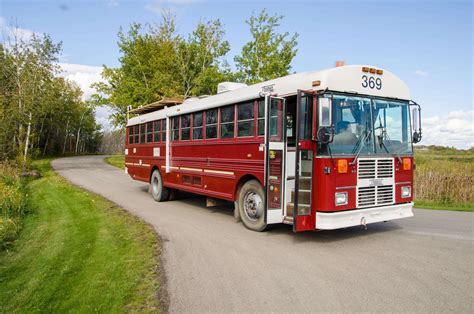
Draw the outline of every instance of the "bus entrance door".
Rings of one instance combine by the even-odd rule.
[[[265,194],[266,192],[265,202],[266,206],[265,217],[267,224],[281,223],[284,217],[285,191],[285,180],[284,173],[286,157],[286,137],[285,124],[286,100],[283,98],[274,97],[267,95],[265,98],[265,179]]]
[[[292,214],[293,222],[293,231],[296,232],[315,229],[315,219],[312,213],[313,160],[315,152],[315,142],[313,138],[313,130],[315,123],[314,109],[316,105],[316,98],[313,93],[299,90],[297,95],[296,114],[296,147],[295,170],[294,190],[291,191],[291,201],[287,205],[287,216]]]

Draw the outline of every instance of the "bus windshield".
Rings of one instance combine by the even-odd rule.
[[[366,155],[379,154],[383,155],[404,154],[412,154],[412,149],[410,131],[410,121],[408,103],[389,100],[382,100],[365,97],[361,97],[337,95],[332,95],[332,113],[334,129],[334,138],[330,144],[318,144],[318,154],[322,155],[333,154],[339,154],[354,155],[359,154]]]

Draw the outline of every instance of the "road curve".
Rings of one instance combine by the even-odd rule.
[[[103,196],[151,224],[164,240],[164,266],[170,298],[169,312],[317,312],[328,311],[351,312],[359,311],[382,312],[442,312],[446,311],[473,312],[473,213],[415,210],[415,217],[399,221],[369,225],[367,230],[357,227],[342,230],[293,234],[290,226],[282,225],[263,233],[250,232],[234,220],[231,207],[205,208],[205,198],[196,197],[156,204],[147,192],[147,185],[133,180],[121,171],[104,163],[102,155],[56,159],[52,164],[58,173],[73,183]]]

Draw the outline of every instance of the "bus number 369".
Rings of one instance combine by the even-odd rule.
[[[376,88],[377,90],[381,90],[382,86],[382,82],[381,78],[375,78],[371,76],[369,78],[367,75],[363,75],[362,78],[362,87],[367,88],[368,86],[371,90],[372,89]]]

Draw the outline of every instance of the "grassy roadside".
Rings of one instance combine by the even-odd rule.
[[[125,168],[125,159],[123,155],[112,155],[114,156],[107,157],[103,160],[107,163],[118,168],[123,169]]]
[[[11,250],[0,253],[0,312],[138,312],[159,312],[163,303],[157,298],[160,287],[158,279],[158,255],[160,247],[154,230],[150,227],[103,198],[73,186],[60,177],[51,169],[50,160],[42,160],[35,163],[44,177],[28,183],[28,206],[35,212],[25,218],[23,231]]]

